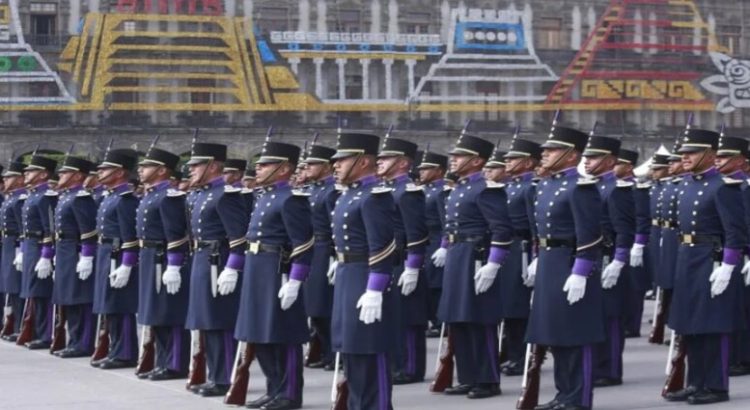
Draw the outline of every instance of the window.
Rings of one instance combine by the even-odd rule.
[[[31,22],[31,38],[29,39],[32,44],[40,46],[53,45],[57,45],[56,24],[56,15],[38,14],[33,14],[30,16]]]
[[[729,49],[729,53],[730,55],[742,53],[742,26],[718,26],[716,34],[718,38],[718,42]]]
[[[359,100],[363,98],[362,91],[363,83],[363,79],[361,75],[346,74],[345,79],[345,98],[350,99]]]
[[[43,14],[57,14],[57,5],[54,3],[31,3],[30,8],[30,13]]]
[[[193,104],[209,104],[213,102],[213,94],[209,92],[190,92],[190,102]],[[215,79],[188,79],[187,85],[190,87],[207,88],[212,88],[216,87],[216,83]]]
[[[333,27],[335,32],[340,32],[357,33],[362,32],[361,12],[358,10],[341,10],[338,14],[337,18]]]
[[[562,18],[558,18],[542,17],[536,28],[537,48],[542,49],[559,49],[563,48],[563,40],[562,42],[563,35],[562,30],[563,22]]]

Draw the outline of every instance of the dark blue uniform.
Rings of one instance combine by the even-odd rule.
[[[592,376],[593,368],[592,345],[604,340],[604,314],[600,271],[595,266],[595,261],[600,260],[602,202],[594,180],[582,180],[574,167],[557,173],[541,181],[537,187],[537,198],[535,202],[535,218],[539,240],[539,253],[527,334],[527,342],[551,347],[555,363],[555,382],[558,392],[555,399],[560,403],[588,408],[592,406],[593,393]],[[572,305],[568,301],[563,287],[571,273],[588,277],[584,297]]]
[[[310,273],[305,283],[305,310],[311,321],[313,336],[319,339],[321,346],[321,362],[330,363],[333,359],[333,353],[331,345],[331,321],[333,297],[333,286],[329,283],[327,275],[331,259],[335,254],[333,247],[331,221],[331,215],[340,192],[336,189],[333,177],[329,176],[323,180],[312,183],[309,192],[309,199],[312,216],[312,223],[315,240]]]
[[[188,245],[185,204],[185,192],[170,189],[170,181],[163,181],[147,189],[139,205],[136,215],[136,231],[140,247],[138,271],[139,277],[138,322],[145,326],[150,326],[156,338],[156,366],[161,369],[167,369],[180,373],[186,373],[189,354],[189,340],[188,333],[184,328],[188,302],[189,288],[189,270],[185,262]],[[166,288],[162,283],[162,274],[167,265],[180,266],[182,279],[179,291],[173,295],[168,294]]]
[[[395,207],[390,189],[377,186],[377,179],[373,176],[369,176],[349,185],[339,198],[333,214],[333,236],[338,262],[334,290],[332,326],[333,349],[342,354],[349,389],[348,409],[391,409],[391,378],[388,354],[394,347],[393,334],[396,324],[395,312],[390,301],[399,290],[392,279],[395,245],[393,224],[383,222],[395,219]],[[359,309],[355,306],[367,289],[381,291],[383,299],[382,310],[382,320],[367,325],[359,320]]]
[[[35,267],[40,257],[44,256],[51,259],[54,254],[52,247],[53,237],[50,216],[57,202],[57,194],[49,189],[47,182],[30,188],[22,209],[22,219],[24,240],[21,249],[23,253],[23,269],[21,293],[22,298],[31,299],[30,306],[34,314],[34,339],[46,342],[51,341],[53,307],[50,303],[53,287],[53,278],[38,279]]]
[[[240,194],[241,189],[226,185],[220,176],[196,190],[191,202],[191,235],[194,240],[194,251],[190,273],[190,294],[186,325],[188,329],[201,331],[205,344],[209,380],[218,386],[229,386],[236,345],[233,335],[238,309],[240,296],[237,291],[224,296],[219,294],[217,284],[218,275],[225,266],[238,270],[242,268],[244,260],[244,235],[248,217],[245,203]]]
[[[400,322],[396,330],[400,333],[393,335],[397,346],[393,356],[394,374],[400,374],[410,379],[419,381],[424,378],[426,362],[426,327],[428,319],[428,293],[427,278],[422,268],[428,237],[428,233],[425,221],[425,198],[421,188],[413,184],[408,175],[405,174],[383,184],[389,187],[394,198],[395,209],[393,223],[396,248],[395,254],[394,279],[396,284],[405,267],[420,269],[417,285],[413,292],[406,296],[397,291],[393,301]]]
[[[257,358],[267,379],[266,394],[273,398],[284,398],[296,403],[302,403],[302,344],[308,341],[309,333],[305,311],[304,292],[300,291],[297,300],[286,310],[282,310],[278,294],[286,279],[304,281],[309,272],[312,259],[314,242],[310,206],[307,194],[294,190],[287,181],[263,187],[246,231],[248,251],[244,267],[240,308],[235,335],[238,340],[255,344]]]
[[[445,231],[449,244],[443,278],[443,290],[438,312],[439,319],[449,324],[454,346],[459,384],[472,386],[485,385],[496,385],[500,382],[498,348],[498,325],[502,319],[502,298],[500,281],[497,277],[487,291],[478,295],[475,291],[475,272],[488,260],[501,264],[505,258],[512,241],[513,230],[508,210],[508,199],[503,185],[485,181],[479,171],[460,180],[447,198]]]
[[[750,329],[746,328],[736,332],[732,341],[732,351],[730,361],[733,367],[737,365],[741,365],[739,373],[744,374],[746,366],[750,363]],[[728,176],[736,180],[741,181],[740,187],[742,192],[743,206],[745,213],[745,223],[750,229],[750,190],[747,180],[747,176],[743,171],[738,171]],[[750,319],[750,286],[744,285],[743,297],[745,317]],[[746,255],[742,264],[747,262],[747,256]],[[732,375],[732,369],[730,367],[730,375]],[[744,276],[745,284],[747,281]]]
[[[15,318],[13,334],[17,334],[20,329],[24,308],[24,299],[20,296],[21,290],[21,273],[16,268],[14,262],[17,252],[20,252],[21,210],[27,195],[25,189],[21,188],[7,194],[0,208],[0,226],[2,230],[2,254],[0,258],[0,287],[7,298],[4,302],[11,308]]]
[[[724,179],[714,167],[703,173],[684,178],[686,182],[678,199],[677,216],[680,239],[674,281],[674,288],[669,320],[669,326],[682,336],[688,351],[688,385],[703,390],[728,391],[728,367],[730,334],[745,327],[745,316],[742,304],[743,284],[741,274],[740,254],[747,244],[747,232],[740,188],[741,181]],[[728,286],[724,292],[714,297],[711,296],[709,277],[720,262],[736,266]]]
[[[536,184],[533,180],[533,173],[531,172],[511,178],[506,189],[508,198],[508,211],[513,229],[513,240],[508,257],[500,271],[500,285],[503,317],[509,364],[522,367],[524,361],[525,349],[524,341],[530,308],[531,288],[524,285],[522,275],[533,257],[532,252],[532,242],[536,235],[536,226],[534,222],[534,202],[536,195]]]
[[[647,249],[644,248],[644,265],[637,267],[629,266],[629,284],[626,299],[625,323],[624,327],[626,336],[640,336],[640,331],[643,314],[645,292],[652,288],[652,279],[651,266]],[[652,184],[638,184],[634,178],[629,178],[625,180],[634,184],[633,195],[635,206],[635,243],[647,246],[650,238],[652,217],[650,210],[650,202],[649,191]]]
[[[664,192],[671,178],[664,178],[666,179],[652,181],[649,191],[649,208],[651,216],[651,226],[649,236],[649,240],[644,253],[644,263],[650,265],[650,269],[652,277],[651,279],[655,287],[661,287],[658,276],[661,271],[661,247],[662,239],[661,214],[664,201]]]
[[[442,245],[448,245],[442,243],[443,233],[443,228],[445,224],[445,202],[450,190],[445,184],[444,180],[441,179],[424,185],[425,203],[425,223],[428,231],[429,241],[425,251],[428,258],[425,262],[424,269],[428,287],[428,318],[431,322],[432,328],[436,328],[440,326],[440,322],[437,318],[437,312],[442,290],[443,272],[443,267],[436,267],[429,257]]]
[[[96,205],[91,193],[79,186],[60,191],[54,215],[55,221],[55,245],[54,284],[52,302],[65,313],[69,337],[68,348],[89,354],[93,353],[95,324],[92,308],[94,284],[93,275],[82,281],[79,277],[76,266],[80,257],[93,257],[95,253],[96,231]]]
[[[110,349],[107,357],[126,361],[137,361],[137,342],[135,315],[138,309],[138,270],[137,266],[138,244],[135,221],[139,202],[129,185],[125,183],[107,191],[102,195],[97,215],[97,227],[99,234],[99,245],[97,249],[95,273],[94,312],[106,316],[106,322],[110,337]],[[128,283],[122,288],[112,288],[109,275],[120,265],[132,266]]]

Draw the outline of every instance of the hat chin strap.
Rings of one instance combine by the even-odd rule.
[[[359,162],[362,156],[362,154],[358,153],[354,161],[345,174],[341,180],[344,183],[348,183],[346,182],[348,179],[350,174],[353,169]]]
[[[550,165],[544,168],[550,171],[561,161],[573,150],[573,146],[566,149],[566,150],[561,156]]]
[[[287,161],[285,160],[284,160],[278,163],[278,164],[269,175],[262,180],[258,182],[261,185],[266,185],[266,182],[274,176]]]
[[[694,175],[697,171],[695,170],[700,167],[705,159],[708,151],[707,149],[705,150],[703,150],[702,154],[699,160],[696,164],[691,171]]]
[[[471,155],[473,156],[469,156],[463,163],[462,162],[455,172],[456,175],[460,175],[461,171],[468,165],[471,160],[477,157],[476,155]]]
[[[599,161],[596,164],[591,173],[591,175],[598,176],[598,172],[600,167],[605,159],[606,159],[606,155],[603,155]]]

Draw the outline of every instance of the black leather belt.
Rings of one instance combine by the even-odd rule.
[[[448,242],[452,244],[462,242],[475,243],[483,242],[486,238],[482,235],[476,235],[454,234],[448,234],[447,236]]]
[[[364,253],[348,253],[336,252],[336,260],[340,263],[360,263],[369,261],[369,255]]]
[[[102,237],[100,236],[98,240],[98,243],[101,244],[112,244],[119,239],[107,237]]]
[[[138,241],[139,243],[140,248],[147,249],[164,249],[165,245],[164,241],[154,240],[146,240],[142,239]]]
[[[572,248],[576,248],[576,241],[573,239],[546,238],[545,238],[539,238],[538,241],[540,247],[549,248],[556,248],[563,247]]]
[[[671,221],[664,220],[666,221],[662,221],[661,226],[662,228],[673,229],[677,228],[678,226],[679,225],[675,222]]]
[[[318,233],[314,234],[314,238],[315,242],[329,242],[333,239],[332,238],[331,234],[316,234]]]
[[[55,239],[59,241],[60,240],[72,240],[79,241],[80,239],[80,235],[73,234],[69,233],[65,233],[63,232],[61,233],[56,233],[55,235]]]
[[[530,240],[531,238],[531,231],[529,230],[514,230],[513,233],[513,238],[515,239],[526,240]]]
[[[39,240],[43,239],[43,232],[39,231],[26,231],[24,234],[24,238],[31,239],[35,239]]]
[[[266,244],[257,241],[253,242],[247,242],[247,252],[252,254],[267,253],[276,253],[285,254],[287,251],[283,246]]]
[[[194,249],[201,249],[210,248],[216,250],[218,250],[221,245],[228,242],[224,240],[194,240],[193,245]]]
[[[5,237],[11,237],[9,236],[17,237],[19,233],[18,231],[14,230],[3,230],[2,232],[2,236]]]
[[[681,244],[689,244],[687,245],[696,244],[709,244],[716,245],[721,248],[722,241],[720,236],[714,235],[700,235],[684,234],[680,234],[679,238]]]

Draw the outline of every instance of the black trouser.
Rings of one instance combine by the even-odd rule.
[[[622,317],[612,317],[606,319],[605,326],[605,341],[595,344],[595,366],[594,375],[595,379],[605,378],[622,380],[623,372],[623,363],[622,358],[625,341],[625,337],[623,329],[623,321]]]
[[[189,347],[190,340],[188,331],[181,326],[152,326],[152,330],[155,337],[156,357],[155,364],[157,368],[168,369],[180,373],[187,373],[188,362],[190,354]]]
[[[367,410],[389,410],[393,408],[391,401],[392,385],[389,361],[385,353],[371,354],[349,354],[343,353],[342,358],[349,391],[347,405],[348,409]]]
[[[297,403],[302,403],[302,389],[304,384],[302,360],[302,344],[289,345],[285,344],[255,344],[255,351],[258,362],[266,378],[266,393],[269,397],[276,398],[285,398]]]
[[[49,302],[51,302],[50,298],[34,297],[30,299],[33,305],[34,319],[34,340],[41,340],[45,342],[51,342],[52,337],[53,319],[53,305]]]
[[[63,310],[69,339],[66,347],[90,354],[93,353],[94,348],[95,328],[95,317],[92,312],[92,304],[79,304],[75,305],[58,306],[55,308]]]
[[[8,303],[12,310],[14,319],[14,326],[12,330],[12,334],[19,334],[21,325],[22,324],[24,315],[25,299],[21,298],[19,294],[8,294]]]
[[[316,337],[320,341],[321,355],[321,361],[325,363],[331,363],[334,359],[334,354],[332,350],[331,339],[331,318],[311,317],[311,325],[313,333],[312,337]]]
[[[205,354],[208,371],[208,380],[214,384],[227,386],[231,384],[231,373],[233,368],[235,355],[237,347],[237,343],[233,336],[234,330],[201,330],[205,344]]]
[[[428,308],[429,320],[432,328],[439,328],[442,324],[437,317],[437,312],[440,300],[442,293],[442,288],[430,288],[428,295]]]
[[[580,406],[586,408],[591,408],[593,399],[592,366],[592,348],[589,344],[584,346],[570,346],[562,347],[554,346],[550,347],[551,352],[554,360],[554,378],[557,391],[555,398],[557,401],[563,404]]]
[[[111,359],[117,359],[125,361],[136,361],[137,357],[138,345],[135,315],[130,313],[126,314],[106,314],[106,321],[107,329],[110,339],[110,348],[107,357]]]
[[[500,384],[499,360],[498,329],[497,325],[490,325],[474,323],[450,323],[450,332],[454,346],[455,361],[459,383],[468,385],[491,384]]]
[[[528,322],[528,319],[524,318],[508,318],[504,320],[505,342],[503,346],[507,355],[508,362],[523,366],[525,360],[526,344],[524,339]]]
[[[712,333],[714,334],[682,335],[682,341],[686,343],[688,371],[687,377],[688,385],[696,387],[700,390],[708,389],[715,391],[728,391],[729,385],[728,370],[731,334]]]

